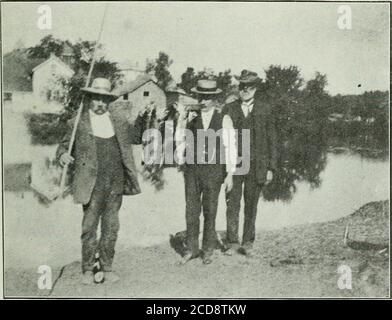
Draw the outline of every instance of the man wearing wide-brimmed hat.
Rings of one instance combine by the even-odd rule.
[[[227,209],[227,238],[230,248],[225,254],[230,255],[237,252],[247,255],[251,255],[254,241],[255,241],[255,224],[259,197],[263,186],[271,182],[276,165],[277,151],[277,142],[274,116],[270,104],[255,96],[259,84],[261,80],[256,73],[248,70],[243,70],[240,76],[236,77],[239,82],[239,89],[240,99],[225,105],[222,112],[229,115],[233,122],[234,128],[238,130],[237,149],[239,158],[245,158],[250,164],[250,168],[248,173],[244,175],[233,175],[233,189],[226,195]],[[244,221],[242,243],[240,247],[238,232],[239,226],[239,217],[242,195],[244,195]],[[241,148],[242,134],[243,130],[249,130],[250,138],[249,150]]]
[[[203,212],[204,220],[202,247],[202,258],[204,264],[211,264],[213,251],[216,244],[216,235],[215,224],[219,195],[222,183],[226,184],[226,189],[230,191],[232,184],[232,174],[235,169],[236,155],[234,136],[230,139],[230,129],[234,130],[229,116],[223,116],[218,107],[217,98],[221,91],[217,86],[216,80],[198,80],[197,87],[191,89],[198,97],[199,107],[187,112],[180,108],[180,113],[176,135],[177,147],[176,151],[179,163],[184,165],[184,173],[186,204],[186,241],[187,251],[182,260],[182,264],[199,255],[199,228],[201,211]],[[194,142],[189,146],[189,139],[182,145],[181,136],[184,128],[192,135],[190,141]],[[203,133],[213,132],[207,142]],[[191,148],[190,157],[187,147]],[[224,142],[220,145],[220,136]]]
[[[91,87],[81,88],[84,93],[84,107],[77,128],[75,142],[71,155],[67,151],[74,122],[71,118],[69,129],[57,151],[57,155],[60,165],[73,164],[72,188],[74,201],[83,205],[82,239],[82,258],[83,284],[89,284],[93,282],[93,270],[96,253],[99,253],[100,263],[107,281],[118,281],[118,276],[112,270],[112,263],[115,251],[115,245],[119,228],[119,217],[118,213],[122,203],[122,195],[132,195],[140,193],[132,152],[132,144],[140,144],[141,142],[139,130],[127,122],[126,117],[112,106],[109,107],[109,103],[117,98],[111,91],[111,84],[109,80],[102,78],[96,78],[92,83]],[[101,239],[97,242],[97,228],[101,220]]]

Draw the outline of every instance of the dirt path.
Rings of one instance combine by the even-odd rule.
[[[347,225],[349,225],[349,239],[369,243],[386,244],[389,240],[389,201],[369,203],[347,217],[332,222],[311,224],[264,232],[257,238],[255,255],[250,258],[239,256],[228,257],[216,251],[213,264],[206,266],[196,259],[183,266],[177,264],[179,257],[168,243],[147,248],[133,248],[117,254],[114,267],[122,279],[119,283],[84,286],[80,284],[80,261],[66,265],[50,296],[55,297],[126,297],[130,298],[151,297],[314,297],[386,297],[389,293],[389,251],[371,250],[360,248],[355,250],[343,244],[343,236]],[[12,296],[24,295],[41,296],[49,296],[49,290],[37,290],[36,285],[37,273],[33,277],[33,272],[17,270],[7,270],[6,277],[7,295]],[[337,283],[340,275],[337,268],[342,265],[350,266],[352,273],[352,289],[339,290]],[[60,270],[53,270],[54,279],[58,276]]]

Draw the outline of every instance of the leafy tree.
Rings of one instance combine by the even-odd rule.
[[[327,106],[328,96],[324,90],[327,83],[326,76],[317,73],[314,78],[305,83],[298,68],[294,66],[287,67],[271,66],[265,71],[266,79],[260,85],[259,93],[261,99],[265,99],[272,104],[278,130],[279,149],[278,167],[273,183],[264,189],[264,197],[269,200],[291,200],[296,190],[296,182],[307,181],[313,189],[321,184],[320,175],[326,164],[326,145],[323,133],[323,126],[326,121],[327,111],[319,112]]]
[[[195,71],[194,73],[194,68],[190,67],[188,67],[186,71],[181,75],[181,82],[179,86],[183,89],[186,93],[191,94],[191,90],[194,86],[195,87],[197,81]]]
[[[358,152],[367,157],[384,157],[387,153],[389,144],[388,139],[389,121],[388,108],[388,92],[376,91],[372,91],[357,95],[337,95],[331,98],[331,111],[340,113],[344,115],[342,119],[329,122],[326,130],[330,146],[348,148],[353,151]],[[371,150],[381,150],[379,154]]]
[[[269,90],[269,93],[274,94],[281,94],[283,93],[286,97],[294,95],[297,93],[303,84],[304,81],[300,74],[300,70],[296,66],[282,67],[279,65],[271,65],[265,72],[265,88]]]
[[[275,65],[271,65],[268,69],[265,70],[265,81],[261,83],[258,92],[262,99],[266,99],[272,103],[273,105],[276,116],[277,125],[279,128],[280,140],[284,141],[293,136],[291,131],[295,128],[296,124],[293,117],[298,110],[301,94],[300,88],[303,84],[304,80],[301,76],[298,68],[294,66],[287,67],[283,67]]]
[[[164,52],[159,52],[158,58],[154,60],[148,60],[147,62],[146,69],[146,73],[151,73],[152,71],[157,79],[157,83],[164,91],[168,85],[172,80],[172,77],[169,70],[170,65],[174,62],[169,57],[169,55]]]
[[[226,96],[231,90],[233,88],[232,83],[232,79],[231,70],[229,69],[223,72],[219,72],[217,77],[216,78],[218,88],[222,89],[223,93],[223,96]]]
[[[316,72],[315,78],[310,80],[306,83],[305,91],[309,92],[310,94],[317,95],[321,95],[325,94],[325,88],[328,84],[326,75],[324,75],[318,72]]]
[[[51,53],[55,54],[56,56],[60,56],[63,51],[64,46],[66,42],[59,39],[55,39],[52,35],[48,35],[46,36],[40,40],[40,43],[35,46],[28,49],[29,57],[32,58],[43,58],[45,59],[49,57]]]

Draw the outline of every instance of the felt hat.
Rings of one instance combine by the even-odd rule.
[[[240,76],[235,76],[235,77],[240,83],[247,84],[254,84],[258,83],[261,79],[259,78],[257,73],[249,70],[243,69]]]
[[[111,92],[111,84],[109,80],[105,78],[98,78],[94,79],[90,87],[87,87],[81,88],[81,90],[88,93],[92,93],[107,96],[114,98],[117,98],[117,95]]]

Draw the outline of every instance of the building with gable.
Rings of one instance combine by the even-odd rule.
[[[57,101],[65,95],[64,89],[59,84],[60,79],[69,79],[73,76],[74,72],[69,65],[64,61],[72,61],[72,53],[65,50],[67,56],[63,59],[51,54],[48,59],[33,59],[29,58],[26,49],[20,49],[4,55],[3,66],[3,96],[4,108],[9,109],[14,112],[23,112],[28,111],[42,113],[59,113],[63,109],[63,105]]]
[[[127,105],[131,110],[130,110],[133,116],[137,115],[139,111],[143,110],[145,106],[154,104],[158,109],[165,108],[166,106],[166,94],[158,85],[155,77],[145,73],[139,75],[132,81],[124,83],[118,87],[114,89],[114,93],[120,97],[116,101],[116,103]]]

